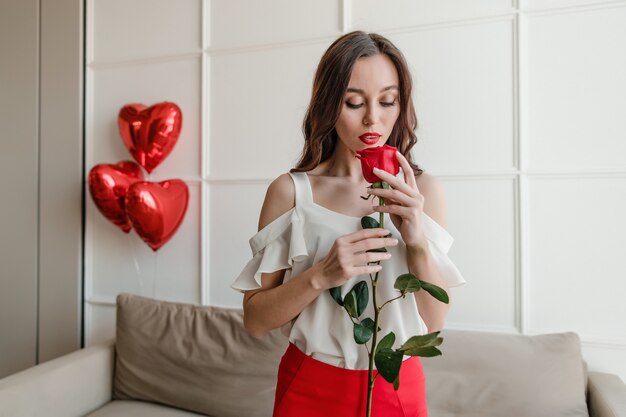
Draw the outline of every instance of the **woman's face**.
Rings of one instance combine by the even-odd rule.
[[[381,146],[388,140],[400,112],[399,89],[399,77],[394,65],[388,56],[383,54],[378,54],[373,56],[359,58],[355,63],[344,98],[342,109],[335,127],[341,143],[353,152],[370,147]]]

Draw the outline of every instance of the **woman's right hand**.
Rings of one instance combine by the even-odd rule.
[[[318,263],[320,273],[316,287],[323,290],[342,285],[354,276],[376,273],[382,269],[381,265],[369,264],[389,259],[391,255],[387,252],[365,252],[369,250],[398,245],[398,239],[388,237],[390,232],[385,229],[375,228],[361,230],[357,232],[342,236],[336,239],[327,256]]]

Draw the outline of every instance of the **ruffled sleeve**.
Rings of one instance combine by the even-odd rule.
[[[231,285],[231,288],[241,292],[261,288],[261,273],[269,273],[284,269],[292,268],[294,262],[303,261],[308,255],[304,237],[302,220],[296,208],[292,208],[269,224],[252,237],[249,242],[252,252],[252,258],[243,269],[239,275]]]
[[[450,287],[455,287],[467,283],[458,269],[452,261],[447,255],[455,239],[440,225],[430,217],[424,213],[423,217],[426,237],[429,242],[432,255],[437,265],[442,278]]]

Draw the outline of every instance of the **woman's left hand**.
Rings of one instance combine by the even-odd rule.
[[[404,176],[404,181],[383,170],[374,168],[374,174],[390,185],[393,189],[368,189],[368,194],[384,198],[384,206],[374,206],[374,210],[379,212],[388,213],[394,225],[400,233],[408,249],[427,250],[428,244],[422,227],[422,217],[424,202],[424,196],[419,192],[413,170],[407,160],[400,152],[395,152]]]

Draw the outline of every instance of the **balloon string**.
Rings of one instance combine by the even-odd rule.
[[[156,299],[156,287],[157,275],[158,267],[157,269],[158,263],[158,252],[154,252],[154,267],[152,285],[152,297]]]
[[[143,281],[141,276],[141,272],[136,253],[134,246],[132,243],[131,234],[127,232],[127,241],[129,245],[132,257],[133,262],[136,272],[138,282],[139,286],[139,291],[142,296],[143,294]]]
[[[156,298],[156,286],[158,266],[158,252],[154,251],[154,268],[152,276],[152,298]],[[152,183],[152,176],[151,172],[148,172],[148,181]]]

